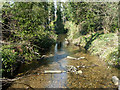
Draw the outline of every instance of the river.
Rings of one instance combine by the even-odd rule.
[[[28,65],[24,65],[22,68],[23,71],[27,69],[30,69],[22,78],[14,82],[8,89],[15,88],[25,88],[27,89],[32,88],[30,89],[37,88],[118,88],[112,83],[111,79],[114,75],[119,77],[118,75],[119,70],[115,68],[113,68],[107,65],[104,61],[100,60],[97,56],[91,56],[90,53],[86,53],[84,49],[81,47],[80,47],[73,45],[65,45],[64,38],[63,36],[59,36],[58,39],[58,43],[56,43],[55,47],[47,54],[50,56],[42,60],[33,62],[33,63]],[[67,70],[66,67],[71,65],[75,67],[80,67],[79,70],[80,70],[84,73],[80,74],[77,74],[73,72],[67,72],[56,74],[45,74],[41,72],[44,72],[46,70]],[[79,57],[84,57],[87,59],[76,60],[68,59],[65,57],[70,56],[78,58]]]

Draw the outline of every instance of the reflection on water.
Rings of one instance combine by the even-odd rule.
[[[59,38],[58,41],[60,42],[56,44],[54,50],[54,55],[49,57],[49,58],[42,60],[36,63],[34,63],[34,66],[29,65],[29,67],[30,68],[32,68],[32,71],[27,75],[22,78],[23,79],[18,80],[14,83],[12,85],[10,88],[31,88],[29,87],[36,88],[116,88],[111,81],[112,76],[114,75],[118,76],[118,71],[117,69],[108,67],[104,62],[98,59],[98,57],[92,56],[85,52],[83,48],[77,47],[73,45],[70,45],[65,47],[63,40]],[[84,68],[78,68],[84,73],[81,75],[77,75],[74,73],[70,73],[52,74],[44,74],[40,73],[43,72],[45,70],[66,70],[66,66],[68,65],[71,65],[76,67],[79,66],[90,66],[92,67]],[[75,57],[85,57],[89,60],[88,61],[83,59],[84,60],[70,60],[65,58],[69,55]],[[95,67],[93,67],[91,66],[94,65],[99,65]],[[28,66],[27,66],[23,68],[23,69],[28,67]]]
[[[56,42],[54,53],[55,51],[55,55],[57,51],[57,46],[58,44]]]
[[[65,66],[67,65],[67,61],[65,59],[67,55],[64,51],[62,47],[62,42],[60,42],[55,45],[55,49],[54,60],[52,61],[55,61],[52,63],[54,64],[54,62],[56,62],[57,62],[57,63],[59,66],[59,70],[65,70]],[[67,79],[67,73],[62,73],[60,74],[51,74],[51,80],[52,82],[48,85],[50,89],[51,88],[56,88],[61,87],[65,87],[65,83]],[[53,66],[55,71],[56,67],[55,65],[55,67]]]

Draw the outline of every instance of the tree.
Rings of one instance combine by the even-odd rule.
[[[56,15],[57,15],[56,25],[55,29],[57,34],[65,33],[63,22],[62,18],[61,7],[61,3],[58,2],[57,5],[57,11]]]
[[[106,3],[108,2],[100,2],[102,3],[94,2],[95,3],[88,2],[90,3],[84,2],[72,2],[68,3],[69,2],[63,4],[63,5],[65,9],[64,10],[65,16],[67,21],[71,21],[78,25],[79,27],[80,25],[79,31],[82,35],[86,35],[86,34],[99,31],[102,32],[107,33],[112,32],[116,32],[116,28],[118,28],[117,23],[117,3],[113,2],[109,3],[111,2]]]

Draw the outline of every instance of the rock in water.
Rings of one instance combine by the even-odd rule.
[[[118,80],[117,76],[113,76],[112,79],[112,80],[115,86],[116,84],[118,87],[119,82],[119,78]]]
[[[76,74],[82,74],[82,72],[83,71],[80,70],[76,71]]]
[[[76,58],[69,56],[66,57],[69,59],[76,59]]]
[[[118,90],[120,90],[120,79],[118,82]]]
[[[85,59],[85,57],[76,58],[79,60],[82,59]]]
[[[67,71],[55,70],[56,71],[50,70],[45,70],[44,73],[52,73],[50,74],[55,73],[57,73],[55,74],[59,73],[57,74],[62,73]]]
[[[78,60],[85,59],[88,60],[84,57],[81,57],[77,58],[69,56],[66,57],[69,59]]]
[[[69,44],[69,42],[67,41],[65,41],[65,44]]]
[[[66,65],[67,71],[68,72],[73,72],[77,71],[77,68],[71,65],[67,66]]]

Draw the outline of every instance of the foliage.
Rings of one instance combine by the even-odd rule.
[[[117,6],[118,8],[117,4],[119,3],[113,3],[115,2],[111,3],[103,2],[99,3],[95,2],[96,3],[78,2],[73,2],[67,3],[68,2],[64,3],[63,4],[63,8],[64,6],[63,10],[64,8],[63,12],[65,16],[66,21],[71,21],[75,23],[75,24],[80,26],[79,28],[79,32],[83,35],[89,34],[93,32],[98,32],[98,31],[106,33],[112,32],[116,32],[118,28],[117,21],[118,23],[117,15],[119,14],[116,14],[118,9]]]
[[[115,51],[111,53],[107,56],[107,60],[106,61],[111,65],[119,65],[120,59],[119,57],[118,59],[118,50]]]
[[[7,48],[3,48],[2,51],[2,61],[4,70],[7,70],[5,71],[10,72],[11,69],[13,64],[15,63],[18,58],[18,53],[17,52],[13,53],[13,49],[10,49],[9,47]]]
[[[65,2],[67,3],[63,3],[63,13],[65,16],[66,23],[65,24],[65,28],[69,29],[68,30],[68,34],[67,32],[68,38],[71,42],[76,44],[77,45],[82,45],[85,49],[90,51],[92,54],[97,55],[101,58],[105,60],[105,58],[107,62],[111,64],[118,64],[119,60],[117,57],[118,49],[117,50],[118,46],[118,38],[116,34],[112,34],[115,33],[118,31],[118,3],[116,2],[99,2],[101,3],[96,2],[92,3],[82,2],[69,2],[71,3]]]
[[[89,49],[93,47],[93,46],[97,48],[94,44],[97,44],[94,42],[97,42],[95,37],[94,36],[99,34],[100,33],[109,33],[117,32],[118,27],[117,22],[118,22],[117,15],[117,9],[118,11],[117,5],[118,3],[113,2],[107,3],[109,2],[103,2],[99,3],[95,2],[96,3],[80,2],[75,2],[57,3],[57,12],[55,17],[55,10],[54,3],[48,2],[15,2],[11,4],[10,2],[6,2],[3,6],[2,11],[2,16],[3,20],[2,21],[2,25],[3,41],[8,42],[13,46],[5,45],[3,46],[2,53],[2,57],[3,66],[5,71],[12,71],[13,67],[11,66],[14,66],[18,59],[21,61],[31,61],[41,57],[41,53],[42,54],[48,50],[49,50],[52,45],[55,44],[56,39],[57,35],[55,33],[59,34],[61,33],[65,33],[67,30],[68,39],[72,40],[75,39],[79,38],[79,42],[82,43],[81,39],[86,44],[85,48]],[[113,40],[113,38],[108,40],[107,38],[109,37],[109,38],[113,37],[110,33],[108,36],[106,35],[101,36],[101,35],[96,39],[101,41],[99,43],[102,47],[105,43],[108,44],[108,42]],[[80,36],[85,35],[87,36],[82,37]],[[88,47],[93,44],[93,45],[89,48]],[[112,50],[113,48],[109,49]],[[19,43],[20,45],[17,44]],[[112,45],[115,46],[117,45]]]
[[[79,25],[78,27],[74,22],[70,21],[67,21],[65,24],[65,29],[68,29],[67,36],[68,34],[68,39],[71,40],[80,36],[78,29],[79,29]]]
[[[54,25],[53,25],[49,23],[55,22],[54,19],[54,13],[52,10],[52,6],[54,5],[46,2],[15,2],[12,4],[8,2],[4,4],[2,10],[2,14],[3,22],[2,20],[3,26],[2,25],[3,33],[3,40],[10,43],[13,46],[5,45],[2,48],[2,58],[3,66],[4,70],[9,72],[13,72],[13,67],[10,66],[16,66],[16,63],[21,62],[27,63],[29,61],[35,60],[40,58],[42,53],[48,51],[53,44],[55,44],[57,35],[54,32]],[[48,14],[50,10],[51,15],[50,17],[51,19],[49,20]],[[10,46],[9,47],[9,48],[6,47]]]
[[[56,27],[55,25],[55,28],[57,34],[61,34],[65,33],[63,21],[61,9],[61,3],[59,3],[61,2],[57,3],[57,11],[56,16],[57,14],[57,19],[55,23]]]

